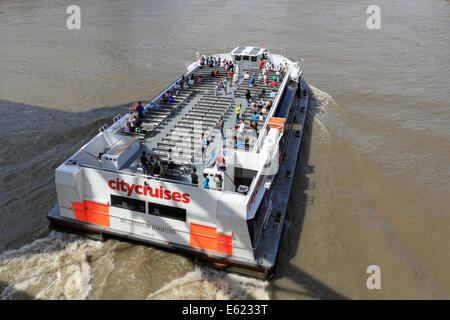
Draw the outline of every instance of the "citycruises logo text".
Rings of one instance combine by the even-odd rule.
[[[178,192],[172,192],[168,190],[164,190],[162,186],[158,188],[144,186],[142,185],[129,184],[117,178],[116,180],[109,180],[108,185],[112,190],[116,190],[121,191],[126,193],[128,197],[135,191],[138,195],[142,195],[168,200],[172,200],[176,202],[190,203],[190,195],[186,193],[182,194]]]

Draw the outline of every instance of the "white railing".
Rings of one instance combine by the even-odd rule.
[[[286,73],[280,86],[272,106],[270,109],[263,126],[261,130],[258,138],[257,141],[254,146],[252,152],[259,152],[259,148],[261,143],[266,135],[268,123],[270,119],[276,111],[280,102],[281,97],[283,94],[286,88],[289,81],[290,76],[290,72]]]

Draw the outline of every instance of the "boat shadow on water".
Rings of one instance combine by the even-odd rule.
[[[301,238],[305,216],[308,207],[314,204],[314,198],[308,194],[308,190],[313,190],[316,186],[309,176],[316,169],[309,161],[313,127],[313,117],[321,111],[314,102],[317,100],[313,91],[309,89],[309,96],[308,113],[305,124],[300,152],[295,174],[295,180],[293,184],[287,210],[287,214],[278,257],[273,278],[268,287],[269,291],[275,294],[275,300],[279,292],[284,297],[283,291],[292,294],[297,298],[303,297],[315,299],[334,300],[344,300],[348,299],[327,285],[301,269],[292,262],[297,254]],[[298,289],[287,288],[279,283],[286,281],[293,282],[301,288]]]

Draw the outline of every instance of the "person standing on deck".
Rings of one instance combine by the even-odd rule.
[[[251,103],[250,102],[251,97],[252,97],[249,89],[247,89],[246,96],[247,103]]]
[[[202,162],[204,159],[205,151],[208,145],[208,141],[207,140],[205,136],[204,138],[204,133],[202,133],[201,135],[200,144],[201,142],[202,152]]]
[[[153,174],[156,180],[158,180],[161,174],[161,170],[162,168],[161,163],[159,157],[156,157],[156,159],[153,166]]]
[[[194,186],[198,186],[198,176],[196,172],[197,172],[197,169],[195,168],[193,168],[191,175],[191,181]]]
[[[218,124],[219,129],[223,140],[224,137],[223,129],[224,127],[224,121],[222,116],[221,116],[219,121]]]
[[[136,108],[137,114],[138,112],[138,117],[142,119],[143,117],[144,119],[144,107],[142,106],[142,102],[139,102]]]
[[[205,173],[203,174],[204,180],[204,181],[203,185],[204,189],[210,189],[209,184],[209,178],[207,173]]]
[[[236,104],[238,105],[235,105],[236,118],[236,122],[240,121],[239,120],[241,108],[241,104]]]
[[[146,151],[143,151],[141,156],[140,159],[141,164],[144,176],[145,175],[149,175],[149,167],[148,160],[146,156]]]

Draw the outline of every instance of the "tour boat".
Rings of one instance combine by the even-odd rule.
[[[194,254],[195,260],[209,265],[266,279],[273,275],[300,148],[308,103],[308,86],[302,77],[301,58],[295,62],[279,54],[272,53],[265,48],[238,46],[228,53],[197,56],[197,60],[187,66],[188,70],[150,101],[131,104],[125,114],[113,117],[110,123],[99,128],[99,133],[61,164],[55,171],[57,205],[46,215],[50,221],[50,227],[65,231],[76,231],[102,239],[112,236],[169,248]],[[199,184],[193,183],[192,174],[195,168]],[[222,119],[223,131],[219,130]]]

